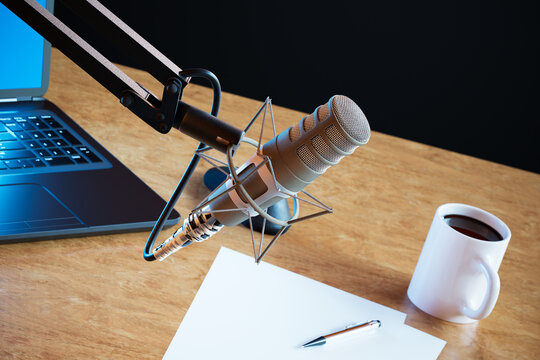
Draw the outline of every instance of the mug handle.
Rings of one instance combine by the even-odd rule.
[[[485,276],[487,281],[487,287],[486,294],[480,306],[476,309],[472,309],[466,304],[463,305],[461,309],[462,314],[472,319],[479,320],[488,316],[492,311],[498,298],[500,290],[500,279],[498,274],[493,269],[484,259],[480,258],[477,265]]]

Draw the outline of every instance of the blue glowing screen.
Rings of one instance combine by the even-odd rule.
[[[0,89],[15,89],[38,88],[42,88],[43,59],[44,39],[23,21],[15,15],[2,4],[0,4]],[[47,0],[37,0],[44,8]]]

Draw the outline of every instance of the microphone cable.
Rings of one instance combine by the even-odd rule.
[[[201,150],[207,146],[200,142],[189,164],[181,178],[175,190],[167,203],[163,209],[148,238],[143,252],[143,256],[146,261],[155,261],[156,259],[152,251],[153,245],[163,228],[165,221],[170,215],[173,209],[195,170],[200,160],[197,150]],[[221,87],[218,79],[215,74],[206,69],[194,68],[182,70],[178,75],[182,77],[190,77],[203,78],[209,81],[213,90],[213,98],[211,110],[211,115],[217,117],[219,110],[221,98]]]

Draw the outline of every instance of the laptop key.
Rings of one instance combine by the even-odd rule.
[[[86,147],[82,146],[78,147],[77,146],[77,150],[87,157],[90,161],[95,162],[99,162],[102,160],[90,150]]]
[[[39,142],[37,142],[32,140],[25,142],[26,146],[30,148],[31,149],[36,149],[41,147],[41,145],[37,143]]]
[[[32,138],[28,133],[24,132],[19,132],[17,133],[16,134],[16,135],[19,139],[24,140],[28,140]]]
[[[8,169],[6,165],[5,165],[3,161],[0,161],[0,170],[4,170]]]
[[[70,157],[72,158],[71,159],[77,163],[80,164],[87,163],[87,162],[84,158],[79,155],[74,155]]]
[[[66,147],[62,149],[64,153],[66,153],[68,155],[78,155],[78,154],[73,148],[69,147]]]
[[[44,167],[46,166],[43,160],[38,158],[35,158],[27,161],[31,162],[34,167]]]
[[[32,124],[34,127],[40,130],[44,130],[49,128],[49,126],[43,121],[34,117],[28,117],[28,119]]]
[[[6,142],[0,142],[0,150],[14,150],[25,149],[24,145],[20,142],[14,141],[10,141]]]
[[[75,163],[67,157],[45,157],[43,160],[48,164],[52,166],[59,165],[70,165]]]
[[[45,137],[46,136],[42,133],[38,131],[31,131],[33,132],[29,132],[30,136],[35,139],[44,139]]]
[[[16,140],[15,136],[8,132],[9,133],[0,133],[0,141],[11,141]]]
[[[56,148],[51,148],[53,149],[49,149],[49,152],[54,156],[64,156],[64,154],[60,149]]]
[[[68,131],[64,129],[59,129],[61,130],[57,130],[57,133],[66,140],[72,145],[79,145],[81,144],[79,140],[78,140]]]
[[[50,157],[51,155],[48,151],[43,149],[40,149],[35,151],[38,156],[43,157]]]
[[[68,144],[62,139],[55,139],[53,140],[52,140],[56,145],[57,146],[62,147],[70,145]]]
[[[14,159],[31,158],[35,157],[33,153],[31,151],[27,150],[9,150],[5,151],[0,151],[0,160],[10,160]]]
[[[0,124],[0,133],[6,132],[8,131],[6,127],[2,124]]]
[[[31,125],[29,121],[25,119],[19,119],[18,121],[17,119],[17,123],[23,130],[30,131],[35,130],[35,127],[32,125]]]
[[[62,126],[55,120],[51,118],[47,119],[41,118],[52,128],[61,128]]]
[[[32,168],[33,166],[31,162],[27,160],[18,160],[22,168]]]
[[[12,122],[5,122],[4,125],[6,128],[14,132],[24,131],[23,130],[15,121],[10,121]]]
[[[16,169],[21,168],[21,165],[18,160],[7,160],[3,163],[10,169]]]
[[[44,135],[48,138],[53,138],[58,137],[58,134],[55,132],[51,130],[50,130],[42,132],[44,133]]]
[[[43,140],[38,142],[40,143],[42,147],[47,148],[55,147],[54,146],[54,145],[51,141],[47,140]]]

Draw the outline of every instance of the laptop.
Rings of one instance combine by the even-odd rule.
[[[49,82],[50,44],[3,5],[0,4],[0,96],[0,243],[27,241],[33,240],[151,229],[166,203],[160,197],[55,105],[41,96],[45,94]],[[164,225],[171,226],[178,223],[180,216],[175,210]],[[42,5],[52,12],[53,4],[51,0],[38,0]]]

